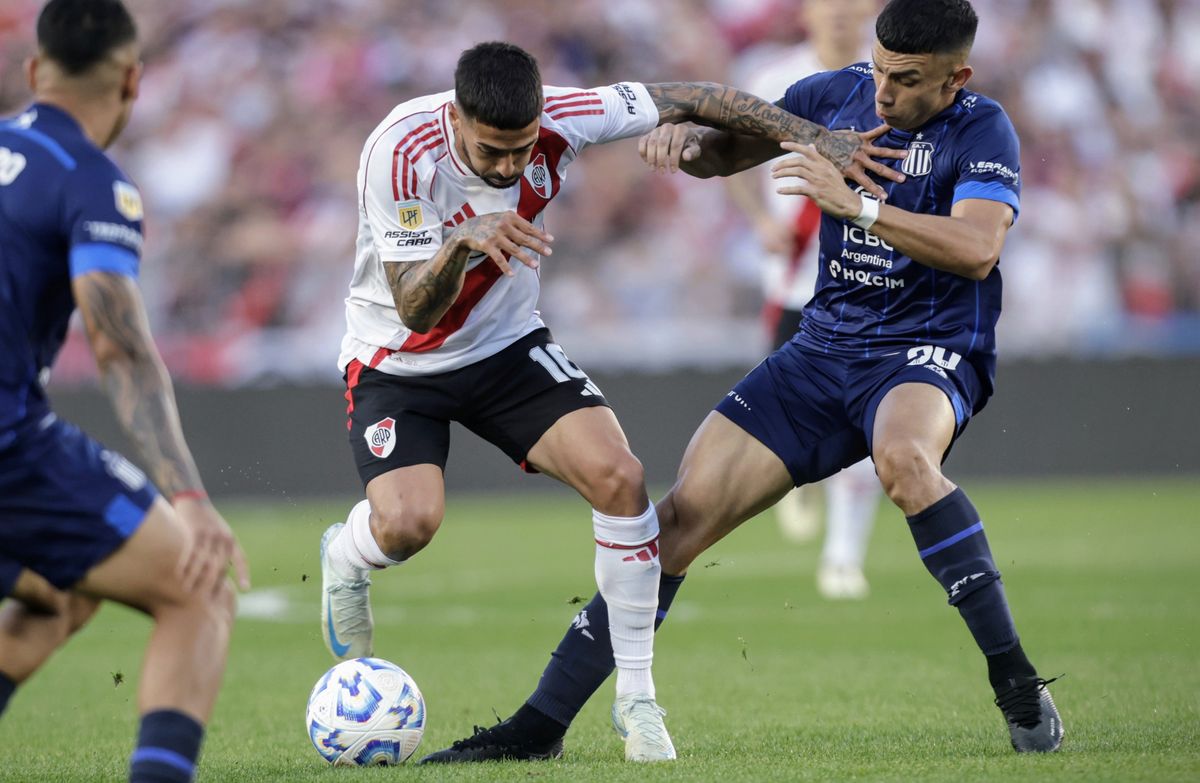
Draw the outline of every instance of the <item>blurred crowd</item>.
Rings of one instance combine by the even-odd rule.
[[[510,39],[537,55],[547,84],[587,87],[616,81],[733,80],[757,57],[804,40],[796,0],[404,0],[127,0],[139,21],[146,73],[134,120],[112,153],[143,190],[147,209],[143,280],[157,336],[176,376],[205,383],[261,383],[284,378],[333,379],[356,228],[355,174],[363,140],[393,106],[409,98],[450,88],[457,54],[479,40]],[[1200,0],[974,0],[982,21],[974,53],[975,89],[1002,101],[1023,141],[1023,209],[1002,260],[1006,300],[1000,339],[1002,356],[1200,352],[1200,152],[1184,131],[1200,122]],[[639,162],[633,140],[589,149],[569,171],[563,191],[547,212],[547,225],[557,238],[554,260],[543,267],[543,310],[555,334],[584,366],[750,365],[766,348],[752,234],[717,183],[652,174]],[[29,100],[20,62],[30,54],[39,0],[5,0],[0,7],[0,113],[15,113]],[[60,364],[61,376],[86,372],[87,350],[75,339]]]

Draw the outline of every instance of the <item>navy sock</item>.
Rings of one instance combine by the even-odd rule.
[[[7,676],[0,672],[0,714],[3,714],[16,688],[16,683]]]
[[[979,514],[960,488],[921,512],[907,519],[921,557],[928,570],[947,591],[950,604],[957,607],[981,651],[986,655],[995,655],[1013,649],[1019,641],[997,568],[990,550]]]
[[[1021,646],[1018,642],[1012,649],[1000,653],[987,655],[989,681],[994,689],[1008,685],[1010,681],[1020,677],[1036,677],[1036,671],[1024,652]]]
[[[590,697],[603,683],[615,668],[608,625],[607,604],[598,592],[575,618],[543,673],[536,689],[526,702],[527,706],[556,722],[565,730]],[[659,598],[655,629],[661,625],[685,576],[671,576],[664,573],[660,579]]]
[[[204,733],[204,727],[194,719],[180,712],[172,710],[158,710],[146,714],[142,717],[136,748],[131,758],[130,783],[189,783],[193,778],[196,763]]]

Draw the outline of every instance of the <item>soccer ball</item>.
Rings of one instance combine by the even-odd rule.
[[[425,703],[416,683],[402,668],[388,661],[377,658],[360,658],[338,663],[318,681],[309,696],[306,718],[310,739],[321,756],[331,764],[339,766],[399,765],[413,754],[423,735],[426,717]]]

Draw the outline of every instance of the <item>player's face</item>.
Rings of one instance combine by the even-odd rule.
[[[907,54],[888,51],[876,41],[873,51],[873,75],[875,86],[875,106],[877,115],[892,127],[904,130],[915,129],[951,104],[957,91],[964,86],[972,74],[972,69],[964,63],[965,53],[945,54]]]
[[[454,123],[460,155],[476,175],[492,188],[503,189],[513,186],[518,182],[530,160],[533,148],[539,136],[540,119],[536,119],[524,128],[516,130],[501,130],[476,121],[456,111],[457,119]]]

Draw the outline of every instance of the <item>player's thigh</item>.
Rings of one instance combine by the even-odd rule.
[[[571,417],[575,412],[608,407],[600,391],[581,368],[569,359],[546,328],[530,333],[494,356],[471,367],[472,393],[460,420],[468,429],[499,448],[524,470],[537,472],[543,464],[552,475],[560,476],[568,458],[580,458],[552,432],[558,426],[560,433],[578,427],[584,437],[597,438],[595,445],[613,452],[628,451],[628,446],[612,412],[596,411],[583,417]],[[573,420],[559,426],[567,417]]]
[[[660,548],[664,570],[669,573],[681,573],[702,552],[742,523],[778,502],[793,486],[792,476],[782,459],[768,447],[719,412],[713,411],[702,423],[688,445],[681,463],[676,483],[659,505],[662,530]]]
[[[30,429],[24,431],[0,458],[0,571],[11,575],[14,563],[37,574],[59,591],[71,589],[92,567],[105,560],[138,530],[158,494],[143,473],[119,455],[101,446],[75,427],[48,415]]]
[[[872,432],[873,448],[880,454],[885,454],[896,448],[915,450],[927,455],[936,463],[940,463],[941,456],[950,446],[956,434],[957,428],[954,410],[948,396],[936,385],[918,382],[906,382],[893,387],[883,396],[876,410]]]
[[[631,452],[626,438],[612,410],[607,407],[589,407],[573,411],[561,417],[531,448],[527,457],[528,465],[573,487],[599,511],[616,516],[636,516],[645,511],[649,503],[642,464]]]
[[[114,601],[151,613],[161,608],[191,604],[198,596],[185,592],[181,578],[181,564],[191,542],[191,534],[169,504],[159,496],[136,531],[110,556],[87,572],[74,589],[82,594]]]
[[[33,571],[21,568],[6,595],[28,607],[32,611],[49,614],[58,614],[66,612],[70,601],[68,592],[55,587],[43,577]]]
[[[347,373],[348,439],[360,478],[365,488],[384,474],[421,465],[435,467],[439,475],[444,470],[449,453],[450,423],[461,395],[460,373],[449,373],[439,376],[399,377],[353,364]]]

